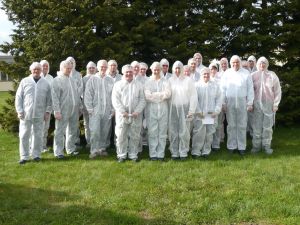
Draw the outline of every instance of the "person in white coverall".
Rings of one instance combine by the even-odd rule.
[[[84,99],[84,103],[89,114],[90,121],[89,122],[89,126],[91,133],[91,137],[90,158],[93,159],[98,155],[107,156],[107,151],[105,150],[109,147],[110,141],[111,120],[114,114],[114,110],[112,106],[111,98],[114,82],[112,78],[106,76],[107,62],[106,60],[98,60],[97,67],[99,71],[96,75],[92,76],[87,83],[85,91]]]
[[[251,55],[252,56],[249,56],[247,60],[248,64],[248,69],[250,72],[251,73],[255,72],[257,71],[256,60],[255,56]]]
[[[60,70],[57,74],[57,77],[54,78],[52,86],[52,98],[55,121],[54,142],[53,146],[54,152],[54,156],[60,159],[64,158],[64,146],[65,144],[65,149],[68,155],[77,155],[80,153],[76,149],[75,141],[76,141],[78,125],[80,98],[78,87],[76,81],[70,77],[73,68],[72,64],[68,61],[62,61],[60,64]],[[64,136],[66,136],[66,141],[64,140]]]
[[[193,57],[196,61],[197,63],[196,67],[196,71],[200,74],[201,70],[204,68],[205,68],[207,67],[202,64],[203,62],[203,58],[201,54],[202,53],[196,52],[198,53],[195,53]]]
[[[221,58],[219,62],[220,66],[219,71],[219,77],[221,78],[224,73],[229,67],[227,58],[223,57],[224,58]]]
[[[87,147],[90,148],[90,136],[89,119],[89,114],[85,106],[84,101],[84,96],[86,88],[86,85],[89,79],[94,75],[95,75],[97,70],[96,65],[94,62],[90,61],[87,65],[86,67],[87,71],[86,75],[82,78],[83,84],[83,97],[82,95],[83,101],[83,116],[85,133],[85,137],[87,144],[86,148]]]
[[[269,62],[265,57],[260,57],[257,62],[257,67],[259,71],[252,73],[252,81],[253,79],[255,97],[254,98],[254,109],[253,114],[255,119],[253,121],[253,131],[252,148],[251,152],[255,153],[259,151],[263,148],[267,154],[272,154],[273,151],[271,147],[272,136],[273,132],[272,128],[275,122],[275,114],[278,109],[279,104],[281,100],[282,93],[279,79],[275,73],[268,70]]]
[[[108,64],[107,76],[112,78],[114,82],[114,83],[122,79],[122,75],[120,74],[119,73],[118,69],[118,65],[116,61],[114,60],[110,60],[109,59]]]
[[[180,61],[176,61],[172,67],[173,76],[169,80],[171,88],[172,95],[170,99],[169,118],[169,130],[168,130],[170,145],[171,156],[173,160],[179,160],[177,159],[185,160],[188,156],[190,137],[190,123],[193,119],[194,114],[197,106],[197,94],[194,83],[191,79],[183,74],[183,65]]]
[[[190,68],[191,72],[190,76],[192,80],[193,79],[195,82],[199,81],[200,77],[200,73],[196,71],[197,64],[197,60],[194,58],[190,58],[188,61],[188,65]]]
[[[124,65],[122,69],[123,76],[121,81],[114,84],[112,95],[112,103],[116,113],[116,125],[115,130],[116,136],[117,154],[118,162],[124,162],[128,154],[128,158],[136,162],[138,161],[138,146],[140,138],[140,134],[142,123],[142,116],[141,114],[146,104],[144,94],[143,85],[139,82],[134,80],[133,75],[133,68],[129,65]]]
[[[51,88],[53,80],[54,79],[52,75],[49,74],[50,66],[49,67],[49,62],[46,60],[41,60],[40,65],[41,63],[42,69],[41,77],[45,78],[48,82]],[[43,142],[43,152],[47,152],[48,151],[47,146],[47,142],[48,132],[50,124],[51,115],[50,113],[49,119],[44,121],[44,125]]]
[[[30,158],[30,140],[31,138],[32,145],[31,154],[34,161],[40,161],[41,157],[41,152],[43,148],[43,124],[45,120],[49,120],[50,115],[52,108],[51,93],[51,89],[49,84],[47,80],[41,77],[42,65],[37,62],[33,62],[30,67],[31,75],[27,77],[22,79],[17,90],[15,100],[15,106],[18,117],[20,121],[19,126],[19,147],[20,159],[19,164],[25,164]]]
[[[80,145],[80,133],[79,122],[79,118],[81,114],[83,111],[83,105],[81,99],[81,98],[83,94],[83,87],[82,76],[79,71],[76,70],[76,62],[74,58],[70,56],[65,60],[71,62],[72,66],[72,71],[70,75],[71,78],[74,79],[75,82],[77,86],[78,90],[78,94],[80,99],[79,110],[78,124],[77,126],[76,137],[75,141],[76,145]],[[70,127],[66,128],[69,129],[69,128]]]
[[[223,140],[224,138],[224,123],[223,125],[224,119],[224,112],[221,110],[217,117],[216,130],[214,134],[213,135],[212,149],[216,151],[218,151],[220,148],[220,143],[223,136]],[[210,75],[210,80],[211,82],[215,82],[219,87],[220,88],[221,83],[221,79],[220,74],[218,71],[218,66],[217,62],[213,62],[209,65]],[[220,94],[219,92],[220,96],[221,97],[221,93]],[[222,102],[222,99],[220,97],[221,100]]]
[[[150,68],[152,72],[151,77],[146,81],[144,90],[145,96],[147,103],[145,111],[147,124],[148,128],[148,134],[149,152],[150,160],[164,160],[165,154],[165,149],[167,136],[168,122],[168,104],[167,100],[171,97],[171,90],[170,85],[168,81],[161,72],[161,66],[159,62],[154,62]]]
[[[213,141],[213,134],[215,133],[216,129],[218,115],[221,111],[222,103],[221,90],[219,84],[214,81],[210,80],[210,68],[205,68],[201,70],[200,81],[196,83],[196,87],[198,99],[198,103],[196,113],[193,133],[192,146],[192,157],[195,158],[202,156],[206,158],[210,154],[211,150],[211,146]],[[205,118],[211,119],[213,120],[209,122],[205,121]]]
[[[161,59],[160,63],[162,70],[163,76],[167,79],[169,79],[172,75],[173,74],[168,72],[169,68],[169,61],[167,59],[163,58],[164,59]]]
[[[223,108],[226,112],[227,122],[228,120],[227,132],[228,136],[227,141],[227,149],[231,152],[237,149],[241,155],[245,154],[246,146],[246,138],[247,116],[247,111],[253,111],[253,101],[254,97],[253,84],[249,71],[241,68],[241,60],[239,56],[235,55],[231,57],[230,64],[231,68],[226,71],[223,75],[221,79],[221,86],[223,98]]]

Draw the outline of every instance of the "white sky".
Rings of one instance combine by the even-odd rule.
[[[2,43],[6,41],[9,42],[11,42],[11,39],[9,35],[13,33],[12,29],[16,28],[15,27],[12,23],[12,22],[9,21],[7,16],[5,12],[4,11],[0,9],[0,44],[4,44]],[[1,2],[0,1],[0,6],[2,6]]]

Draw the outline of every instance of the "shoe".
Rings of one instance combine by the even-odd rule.
[[[50,151],[46,148],[45,147],[42,151],[42,153],[45,153]]]
[[[163,162],[164,160],[164,158],[157,158],[157,160]]]
[[[246,151],[244,150],[238,150],[240,155],[242,156],[246,154]]]
[[[181,162],[182,161],[186,161],[187,159],[187,157],[180,157]]]
[[[177,161],[181,158],[177,157],[171,157],[171,160],[176,161]]]
[[[90,159],[95,159],[97,157],[97,153],[91,153],[89,156]]]
[[[150,157],[150,161],[157,161],[158,160],[157,157]]]
[[[260,150],[261,149],[252,148],[251,151],[252,154],[258,153]]]
[[[129,159],[133,162],[138,163],[139,161],[139,159],[137,158],[133,158],[135,159]]]
[[[118,163],[124,163],[125,161],[125,159],[123,158],[119,158],[117,159]]]
[[[27,164],[27,160],[23,160],[25,159],[19,161],[20,166],[21,165],[25,164],[26,162]]]
[[[79,152],[78,151],[74,151],[69,154],[67,155],[75,156],[79,155]]]
[[[106,150],[105,149],[101,149],[99,152],[99,155],[102,156],[108,156],[108,154]]]
[[[233,154],[234,153],[234,149],[228,149],[228,152],[229,154]]]
[[[201,155],[203,159],[208,159],[209,155],[207,154],[203,154]]]
[[[269,148],[265,148],[265,153],[269,155],[271,155],[273,153],[273,149]]]
[[[201,157],[198,155],[192,155],[192,158],[195,159],[199,159]]]
[[[36,162],[42,161],[41,160],[41,158],[40,157],[36,157],[32,159]]]
[[[64,155],[59,155],[55,157],[58,159],[64,159]]]
[[[212,148],[212,151],[217,152],[221,149],[219,148]]]

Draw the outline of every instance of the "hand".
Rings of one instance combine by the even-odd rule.
[[[219,113],[213,112],[211,115],[212,118],[216,118],[218,114]]]
[[[124,112],[123,115],[123,117],[128,118],[129,117],[127,112]]]
[[[222,106],[222,111],[225,112],[227,111],[227,106],[228,105],[224,104]]]
[[[278,106],[273,106],[273,112],[276,112],[278,110]]]
[[[247,106],[247,110],[248,112],[252,112],[253,111],[253,107],[254,106],[251,105]]]
[[[61,120],[62,118],[62,116],[60,112],[55,112],[54,117],[56,118],[54,119]]]
[[[18,113],[18,118],[22,120],[24,119],[24,113]]]
[[[136,119],[139,115],[139,113],[135,112],[133,112],[132,115],[132,117]]]
[[[48,112],[47,111],[44,115],[44,120],[47,121],[50,119],[50,113]]]

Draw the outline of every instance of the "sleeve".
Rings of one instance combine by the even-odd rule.
[[[275,73],[274,76],[275,74],[274,79],[273,89],[274,95],[274,102],[273,106],[274,106],[278,107],[281,100],[282,94],[281,86],[280,83],[279,79]]]
[[[52,111],[52,102],[51,91],[51,87],[47,82],[48,86],[47,90],[47,94],[46,97],[47,95],[46,104],[46,112],[47,112],[51,113]]]
[[[189,90],[190,96],[189,109],[189,113],[195,113],[197,107],[198,101],[198,97],[197,93],[196,88],[193,82],[190,79],[189,84]]]
[[[247,76],[247,106],[251,106],[253,105],[254,97],[254,90],[252,77],[249,73]]]
[[[163,94],[162,97],[163,100],[169,99],[171,96],[171,88],[170,83],[167,79],[166,82],[164,84],[164,90],[162,94]]]
[[[112,93],[112,104],[114,108],[117,112],[123,113],[126,112],[125,106],[122,104],[121,99],[121,94],[119,89],[120,83],[116,83],[113,88]]]
[[[60,97],[61,93],[59,81],[58,79],[54,79],[53,82],[51,91],[52,99],[53,111],[56,112],[61,112],[60,103]]]
[[[24,84],[23,79],[20,83],[20,84],[17,90],[15,100],[15,104],[16,112],[19,113],[24,113],[23,102],[24,104],[24,93],[23,82]]]
[[[143,86],[140,86],[139,95],[139,101],[135,109],[134,108],[134,112],[141,113],[145,107],[146,106],[146,102],[144,93],[144,89]]]
[[[217,88],[216,95],[215,110],[215,112],[219,114],[221,111],[223,99],[222,101],[222,94],[221,89],[219,85],[216,85],[216,90]]]
[[[92,83],[92,79],[89,79],[85,86],[84,99],[84,104],[86,108],[89,113],[92,113],[93,109],[93,96],[95,96],[95,95]]]

